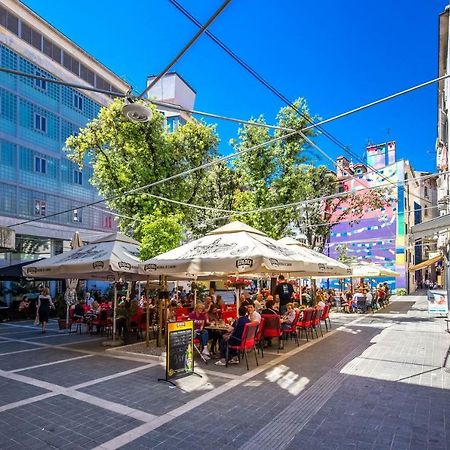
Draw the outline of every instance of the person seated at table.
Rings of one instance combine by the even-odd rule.
[[[279,315],[279,311],[275,308],[275,302],[272,297],[272,299],[267,299],[265,308],[261,311],[261,315],[268,314],[275,314]]]
[[[26,313],[27,312],[30,305],[30,303],[27,298],[27,296],[23,296],[21,301],[19,304],[18,311]]]
[[[354,312],[356,312],[358,307],[358,299],[361,300],[366,298],[361,290],[358,290],[353,296],[352,301],[352,305],[351,305],[353,313]]]
[[[76,304],[74,308],[74,312],[73,317],[75,319],[79,319],[84,318],[85,312],[84,308],[85,304],[84,300],[80,300],[79,303]]]
[[[213,300],[211,296],[207,296],[205,299],[204,306],[204,311],[206,315],[209,311],[211,307],[212,304],[213,306]]]
[[[286,311],[281,317],[281,324],[282,330],[286,330],[291,328],[293,323],[295,319],[296,314],[293,303],[288,303],[286,306]]]
[[[263,295],[260,293],[258,293],[254,301],[255,310],[258,312],[262,311],[264,307],[263,304]]]
[[[366,290],[368,289],[364,290],[364,294],[366,298],[366,306],[368,307],[372,307],[373,309],[374,305],[376,309],[376,305],[373,299],[373,297],[372,293],[368,290]]]
[[[244,293],[241,293],[239,297],[239,305],[241,306],[245,306],[247,307],[250,303],[248,299],[246,297]]]
[[[219,345],[220,350],[220,342],[222,338],[222,332],[219,330],[208,330],[208,334],[211,341],[210,346],[210,350],[211,356],[214,356]],[[208,313],[206,314],[207,318],[207,323],[213,325],[220,325],[221,321],[220,316],[221,310],[214,304],[212,304]]]
[[[208,348],[208,342],[209,338],[208,331],[204,328],[206,324],[207,320],[206,314],[204,312],[204,306],[202,303],[198,303],[195,307],[194,311],[189,314],[189,319],[193,320],[195,333],[195,337],[200,339],[201,343],[203,347],[202,354],[205,359],[210,359],[210,354]]]
[[[176,311],[178,306],[176,301],[174,300],[172,300],[169,305],[167,309],[167,321],[170,322],[174,322],[177,320],[177,316]]]
[[[90,310],[93,315],[98,315],[100,310],[101,309],[99,304],[97,300],[94,300],[91,306],[91,310]]]
[[[230,331],[227,337],[224,335],[221,346],[221,358],[214,364],[220,366],[226,366],[226,355],[227,345],[239,345],[241,341],[243,332],[244,330],[245,324],[251,322],[247,316],[247,308],[244,306],[240,306],[238,312],[239,316],[230,328]],[[228,357],[229,359],[229,363],[235,364],[239,364],[239,359],[237,355],[235,350],[229,349]]]
[[[261,321],[261,315],[255,310],[255,306],[251,303],[247,306],[247,310],[248,316],[251,322],[256,322],[260,323]]]
[[[217,295],[216,297],[216,301],[215,303],[219,310],[219,311],[223,309],[225,306],[225,304],[221,295]]]

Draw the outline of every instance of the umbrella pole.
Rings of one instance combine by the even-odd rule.
[[[149,333],[150,321],[150,317],[149,310],[150,312],[149,303],[148,290],[149,282],[149,277],[147,277],[146,290],[145,288],[146,308],[146,346],[148,349],[149,345]]]
[[[194,309],[195,309],[197,302],[197,277],[195,277],[194,280]]]
[[[162,303],[163,299],[162,290],[164,286],[164,276],[160,276],[159,283],[160,281],[160,287],[158,297],[158,326],[157,343],[157,347],[161,346],[162,340],[162,327],[163,323],[162,310]]]
[[[113,341],[117,340],[116,339],[116,324],[117,296],[117,285],[115,281],[114,283],[114,291],[113,310]]]

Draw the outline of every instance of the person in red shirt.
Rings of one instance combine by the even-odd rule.
[[[202,353],[205,359],[210,359],[210,354],[208,348],[208,339],[209,341],[208,331],[204,328],[206,324],[207,320],[206,314],[204,312],[204,306],[202,303],[198,303],[195,307],[194,311],[189,314],[189,319],[194,321],[194,327],[195,337],[199,338],[203,347]]]

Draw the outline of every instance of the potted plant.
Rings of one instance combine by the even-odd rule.
[[[62,294],[58,294],[56,297],[54,302],[56,310],[56,314],[58,319],[59,330],[63,330],[68,328],[67,319],[67,304]]]

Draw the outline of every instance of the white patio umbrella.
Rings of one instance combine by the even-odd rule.
[[[76,277],[80,279],[89,279],[113,281],[129,281],[143,279],[142,275],[138,275],[139,253],[138,242],[120,233],[112,233],[87,245],[81,247],[26,266],[22,269],[24,276],[44,278],[59,278]],[[113,332],[115,337],[117,297],[116,283],[114,285],[114,307]]]
[[[139,265],[139,272],[145,275],[172,275],[189,274],[204,277],[221,277],[230,275],[268,273],[297,272],[306,274],[312,272],[319,273],[318,263],[299,256],[294,249],[276,241],[262,232],[243,223],[235,221],[210,232],[205,236],[150,259]]]
[[[277,241],[283,244],[294,250],[295,254],[312,262],[315,262],[318,270],[305,275],[307,276],[320,275],[326,277],[336,275],[347,275],[351,273],[350,268],[345,264],[303,245],[302,243],[290,237],[285,237]]]
[[[361,262],[357,263],[348,263],[351,270],[351,273],[345,276],[345,278],[373,278],[398,277],[401,275],[399,273],[380,265],[373,263],[368,263]],[[316,278],[344,278],[344,277],[340,276],[326,276],[328,277],[317,276]]]

